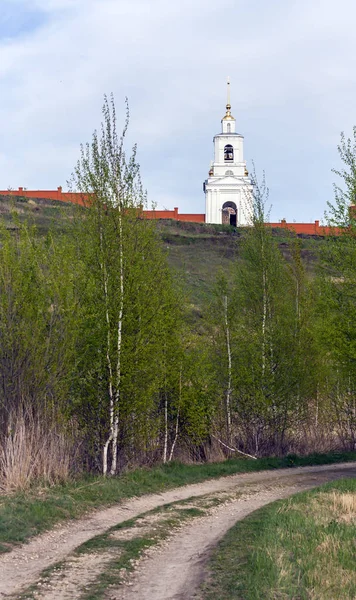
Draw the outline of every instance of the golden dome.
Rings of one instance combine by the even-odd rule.
[[[222,120],[224,121],[229,120],[235,120],[235,119],[231,114],[231,105],[228,103],[226,106],[226,113]]]

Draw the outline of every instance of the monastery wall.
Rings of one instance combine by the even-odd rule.
[[[10,190],[0,191],[0,195],[5,196],[13,196],[25,198],[40,199],[54,200],[75,203],[73,204],[85,205],[85,195],[79,193],[63,192],[61,185],[55,190],[29,190],[19,187],[17,191],[12,189]]]
[[[18,190],[10,190],[0,191],[0,196],[9,196],[33,199],[41,199],[54,200],[66,202],[70,202],[81,205],[85,205],[86,196],[80,193],[63,192],[62,187],[58,187],[57,190],[29,190],[19,187]],[[143,210],[144,216],[149,219],[173,219],[179,221],[205,223],[205,214],[180,214],[179,210],[176,206],[173,210]]]
[[[0,191],[0,196],[13,196],[25,198],[54,200],[66,202],[70,202],[81,205],[85,205],[85,196],[79,193],[63,192],[62,187],[58,187],[57,190],[28,190],[21,187],[16,190],[10,190]],[[319,220],[312,223],[288,223],[283,220],[281,222],[267,223],[266,225],[273,228],[282,228],[291,230],[297,234],[314,235],[328,235],[332,230],[327,227],[321,226]],[[171,219],[179,221],[201,223],[205,223],[205,214],[193,213],[194,214],[184,213],[179,214],[179,210],[176,206],[173,210],[144,210],[143,215],[149,219]]]
[[[288,223],[284,220],[281,221],[276,223],[268,223],[266,224],[272,228],[283,228],[288,230],[293,231],[297,234],[316,235],[328,235],[331,231],[331,227],[321,226],[319,220],[317,220],[313,223]]]
[[[173,210],[143,210],[144,216],[149,219],[173,219],[178,221],[193,222],[205,223],[205,214],[179,214],[179,210],[176,206]]]

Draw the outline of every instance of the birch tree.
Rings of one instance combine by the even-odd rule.
[[[318,301],[319,311],[324,313],[318,329],[324,357],[324,368],[328,369],[329,394],[344,447],[352,449],[356,449],[356,274],[356,223],[355,219],[356,189],[356,127],[354,127],[352,137],[348,138],[342,133],[338,150],[342,168],[332,170],[339,178],[339,183],[334,185],[335,201],[328,203],[327,221],[330,226],[337,228],[337,235],[329,235],[321,253],[321,276],[319,280],[319,294]]]
[[[295,309],[296,303],[291,272],[266,221],[265,203],[268,198],[268,192],[264,180],[260,187],[255,181],[252,227],[246,230],[241,243],[234,287],[235,337],[236,347],[233,364],[235,400],[239,426],[244,438],[248,451],[259,454],[273,450],[283,452],[285,447],[285,438],[296,396],[296,372],[294,364],[295,340]]]
[[[215,432],[225,440],[226,444],[231,445],[232,441],[232,419],[233,375],[232,371],[233,367],[233,359],[234,341],[233,337],[234,327],[234,316],[231,307],[231,288],[225,275],[221,273],[218,276],[214,291],[213,301],[210,312],[211,330],[211,343],[212,361],[211,368],[215,374],[216,379],[218,386],[216,393],[220,396],[222,401],[221,412],[223,416],[224,426],[221,431]]]
[[[81,154],[73,174],[72,183],[75,188],[82,193],[87,205],[87,215],[84,220],[87,231],[92,237],[95,260],[99,272],[101,305],[104,322],[105,339],[106,383],[109,402],[108,411],[108,431],[102,450],[102,474],[115,474],[117,470],[117,454],[121,396],[123,328],[125,305],[125,262],[124,227],[133,211],[138,211],[144,199],[139,173],[139,166],[136,159],[136,146],[127,160],[124,143],[128,127],[129,115],[127,102],[125,123],[121,136],[117,133],[116,113],[113,95],[109,99],[105,96],[102,112],[103,120],[100,131],[94,131],[91,142],[81,147]],[[109,468],[108,456],[109,448],[111,453],[111,464]]]
[[[161,445],[162,415],[160,401],[164,386],[163,373],[169,381],[172,338],[179,336],[178,303],[162,246],[157,235],[155,222],[142,218],[142,208],[145,202],[136,155],[136,146],[127,159],[124,148],[129,118],[128,109],[122,136],[117,135],[114,100],[105,98],[103,109],[103,123],[99,133],[94,132],[92,142],[81,148],[81,155],[73,176],[73,184],[86,198],[87,209],[78,216],[78,254],[86,264],[87,279],[83,295],[86,312],[80,351],[83,389],[76,392],[83,417],[83,423],[92,439],[92,449],[94,460],[98,450],[98,439],[100,439],[103,474],[115,474],[124,462],[145,463],[153,460]],[[84,424],[86,414],[90,427]]]

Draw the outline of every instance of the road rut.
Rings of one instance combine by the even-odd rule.
[[[65,558],[81,544],[117,524],[168,503],[218,492],[241,492],[246,485],[257,484],[259,489],[247,499],[238,499],[226,506],[221,506],[210,515],[200,518],[192,525],[182,527],[164,547],[164,557],[159,550],[142,561],[131,586],[121,586],[119,590],[111,590],[108,599],[173,600],[193,598],[195,590],[204,577],[204,569],[211,550],[217,542],[235,522],[261,506],[277,499],[339,478],[356,476],[356,462],[343,464],[296,468],[234,475],[178,488],[159,494],[154,494],[132,499],[124,503],[97,511],[84,518],[61,525],[0,557],[0,598],[20,593],[22,589],[36,582],[42,570]]]

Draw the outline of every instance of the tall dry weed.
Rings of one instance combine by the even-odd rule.
[[[41,480],[48,484],[58,483],[69,478],[74,454],[74,448],[73,437],[59,430],[57,426],[49,427],[39,420],[29,419],[23,415],[11,418],[7,433],[0,442],[0,491],[7,493],[28,488],[35,480]]]

